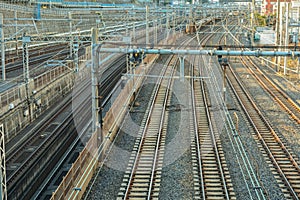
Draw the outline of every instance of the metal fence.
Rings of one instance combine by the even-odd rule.
[[[66,75],[66,74],[71,72],[72,71],[69,71],[74,69],[74,63],[72,62],[73,63],[68,63],[67,67],[63,66],[59,66],[49,70],[33,78],[33,85],[34,83],[32,90],[34,90],[37,92],[56,80],[61,77]],[[0,103],[1,107],[0,110],[12,103],[16,105],[20,102],[26,99],[25,88],[24,84],[22,84],[5,91],[4,92],[0,94]],[[90,59],[90,53],[87,53],[87,54],[80,57],[79,56],[80,63],[79,61],[79,65],[82,65],[83,62],[89,59]],[[89,50],[85,51],[89,52]],[[89,46],[88,49],[90,48]]]
[[[22,95],[24,95],[23,93],[21,96],[21,92],[19,87],[15,87],[5,92],[0,95],[0,100],[1,104],[0,104],[2,108],[9,105],[12,102],[16,102],[17,100],[21,101],[22,99]],[[24,96],[23,97],[24,99]]]
[[[54,80],[61,76],[64,76],[66,72],[70,72],[71,71],[67,68],[63,66],[59,66],[38,76],[34,78],[34,87],[37,91],[44,87],[48,84],[52,82]]]

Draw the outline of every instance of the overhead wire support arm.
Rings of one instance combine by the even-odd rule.
[[[207,50],[203,49],[199,50],[169,49],[150,49],[146,48],[144,49],[138,48],[140,49],[126,48],[101,48],[100,52],[113,53],[131,53],[142,52],[145,54],[161,54],[168,55],[172,54],[183,55],[203,55],[216,56],[220,55],[229,56],[254,56],[258,57],[263,56],[284,56],[289,57],[296,56],[300,57],[300,51],[264,51],[259,49],[257,50],[251,50],[247,51],[241,50]]]

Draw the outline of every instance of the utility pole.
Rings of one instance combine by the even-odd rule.
[[[0,13],[0,30],[1,38],[0,36],[1,42],[1,58],[2,62],[1,60],[2,66],[2,79],[3,81],[6,80],[5,62],[5,48],[4,33],[3,26],[4,24],[3,19],[3,15],[4,14]]]
[[[228,20],[226,19],[228,19],[226,15],[225,17],[225,32],[226,30],[224,37],[224,44],[226,47],[227,43],[227,34],[229,29],[228,28]]]
[[[275,43],[276,45],[280,45],[280,27],[279,29],[280,25],[280,11],[281,13],[280,6],[280,0],[277,0],[277,6],[276,21],[276,38]],[[279,68],[278,66],[280,66],[279,59],[279,57],[275,57],[276,61],[275,59],[275,71],[278,72]]]
[[[154,27],[155,25],[154,38],[154,45],[157,45],[158,37],[158,20],[157,19],[152,23],[155,23]]]
[[[282,21],[283,17],[284,9],[284,5],[283,5],[280,11],[280,20],[281,18],[280,23],[279,29],[280,27],[279,31],[281,34],[280,33],[279,45],[282,46],[283,44],[283,37],[284,39],[283,32],[283,19]],[[279,68],[280,66],[279,72],[281,69],[281,57],[279,57]],[[280,47],[280,51],[282,50]]]
[[[70,39],[70,44],[69,42],[70,48],[70,53],[69,51],[70,56],[69,54],[70,58],[71,58],[73,54],[73,42],[72,27],[72,13],[70,12],[68,12],[69,26],[70,37],[69,35]]]
[[[99,80],[98,82],[99,76],[99,55],[98,48],[99,48],[97,44],[98,42],[98,32],[97,28],[92,28],[92,49],[91,47],[92,55],[92,65],[91,69],[92,83],[92,133],[96,133],[95,132],[99,133],[99,131],[102,125],[101,108],[101,106],[99,94]],[[101,143],[102,138],[99,134],[100,140]]]
[[[129,13],[128,9],[126,12],[125,21],[126,27],[125,34],[127,37],[129,32],[128,27],[129,15],[128,11]]]
[[[189,23],[188,27],[189,25],[188,29],[188,33],[191,34],[192,32],[192,20],[193,22],[192,15],[192,7],[190,7],[189,10],[189,18],[188,19]]]
[[[135,43],[136,39],[136,26],[135,22],[133,22],[133,26],[132,37],[132,41],[134,41]]]
[[[251,28],[251,37],[250,42],[251,40],[251,44],[253,47],[254,39],[254,19],[255,5],[255,0],[252,0],[251,7],[251,24],[250,22]]]
[[[166,15],[166,29],[168,30],[170,27],[170,21],[169,23],[170,17],[168,12]]]
[[[175,35],[176,26],[175,28],[176,24],[176,12],[177,11],[173,12],[173,20],[172,18],[173,22],[173,27],[174,33]]]
[[[14,11],[14,15],[15,25],[15,40],[16,44],[15,45],[15,49],[18,56],[19,51],[18,50],[18,33],[17,35],[18,31],[18,24],[17,15],[17,11]]]
[[[149,43],[149,18],[148,20],[149,16],[149,8],[147,4],[146,9],[146,47],[148,47]]]
[[[79,71],[79,60],[78,56],[79,46],[79,41],[78,36],[75,36],[75,40],[73,44],[74,48],[73,46],[74,50],[74,54],[75,58],[74,57],[75,67],[75,72],[78,73]]]
[[[285,19],[286,17],[285,24],[286,22],[285,27],[285,46],[288,46],[289,42],[289,29],[288,31],[289,27],[289,11],[290,3],[286,2],[285,5],[286,6],[285,13]],[[286,67],[287,69],[287,57],[284,57],[284,74],[285,76],[287,72]],[[286,50],[287,52],[287,49]]]
[[[170,28],[170,22],[171,16],[168,12],[166,15],[166,28],[167,34],[166,38],[168,39],[169,38]],[[164,44],[167,44],[167,40],[164,40]]]
[[[29,60],[28,43],[32,41],[31,40],[30,36],[26,36],[26,33],[24,33],[22,38],[23,48],[23,63],[24,77],[25,83],[26,95],[28,110],[29,120],[31,123],[32,119],[31,102],[30,85],[29,87],[30,82],[29,71]]]
[[[300,78],[299,69],[299,59],[300,59],[298,56],[297,63],[297,70],[298,80]],[[300,18],[300,7],[298,7],[297,12],[297,21],[299,24]],[[299,25],[297,28],[297,34],[298,36],[297,41],[298,43],[299,33]],[[296,51],[296,46],[295,49]],[[297,47],[297,44],[296,45]]]

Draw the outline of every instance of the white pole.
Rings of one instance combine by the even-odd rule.
[[[146,48],[148,46],[149,42],[149,24],[148,19],[149,15],[148,17],[149,13],[149,8],[147,4],[146,9]]]
[[[135,25],[136,27],[135,22],[133,22],[133,31],[132,32],[133,36],[132,41],[135,42],[136,38],[136,32],[135,29],[136,31]]]
[[[157,45],[158,35],[158,20],[155,20],[155,30],[154,35],[155,33],[154,40],[154,44]],[[154,23],[154,22],[153,21],[153,23]]]
[[[175,28],[176,24],[176,9],[174,13],[173,11],[173,29],[175,35],[175,31],[176,27]]]
[[[288,28],[289,18],[289,3],[287,3],[285,4],[286,8],[285,15],[286,20],[285,29],[285,46],[288,46],[289,42],[289,32]],[[284,75],[286,75],[287,61],[287,57],[285,57],[284,60]]]
[[[276,21],[276,34],[275,43],[276,45],[280,45],[280,20],[281,22],[280,17],[280,11],[281,13],[280,4],[280,0],[277,0],[277,6]],[[275,68],[275,69],[277,73],[279,69],[278,65],[280,66],[279,60],[280,61],[279,57],[276,57]]]
[[[18,33],[17,35],[18,31],[18,24],[17,15],[17,11],[14,12],[15,26],[15,42],[16,42],[15,46],[17,55],[18,55],[18,50],[19,52],[18,47]]]
[[[250,23],[251,27],[251,39],[250,39],[252,47],[254,44],[253,45],[254,41],[254,15],[255,7],[254,0],[252,0],[251,7],[251,19]]]
[[[300,7],[298,7],[297,12],[297,21],[299,24],[300,18]],[[298,57],[297,64],[297,70],[298,78],[300,78],[299,69],[299,59]],[[298,33],[298,38],[299,36],[299,25],[297,29]]]
[[[31,101],[30,85],[29,87],[30,82],[29,69],[29,59],[28,44],[30,41],[30,37],[28,36],[26,36],[25,31],[22,38],[23,48],[23,63],[24,73],[25,85],[27,102],[28,106],[29,120],[31,123],[32,119]]]
[[[279,27],[279,32],[282,33],[283,33],[283,22],[284,21],[280,20]],[[280,12],[279,15],[279,19],[282,19],[283,17],[283,7],[282,9],[280,4],[280,10],[279,8]],[[281,47],[283,39],[283,34],[280,34],[279,40],[279,44]],[[280,71],[281,65],[281,57],[278,57],[278,64],[279,68],[278,71]],[[281,51],[281,48],[279,48],[279,51]]]
[[[70,51],[69,49],[70,52],[69,53],[71,58],[73,54],[73,42],[72,27],[72,14],[70,11],[68,14],[69,21],[69,25],[70,37],[70,41],[69,46],[70,44]]]
[[[92,83],[92,133],[93,133],[97,130],[98,122],[98,89],[97,72],[99,63],[98,58],[98,53],[95,48],[97,48],[98,32],[98,30],[94,28],[92,28],[92,65],[91,69]]]

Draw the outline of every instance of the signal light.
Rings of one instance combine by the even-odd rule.
[[[219,45],[218,50],[223,50],[222,46],[220,46]],[[222,58],[222,55],[218,55],[218,58]]]
[[[217,55],[218,59],[218,62],[221,63],[222,61],[222,55]],[[222,46],[220,46],[219,45],[218,50],[223,50]]]

